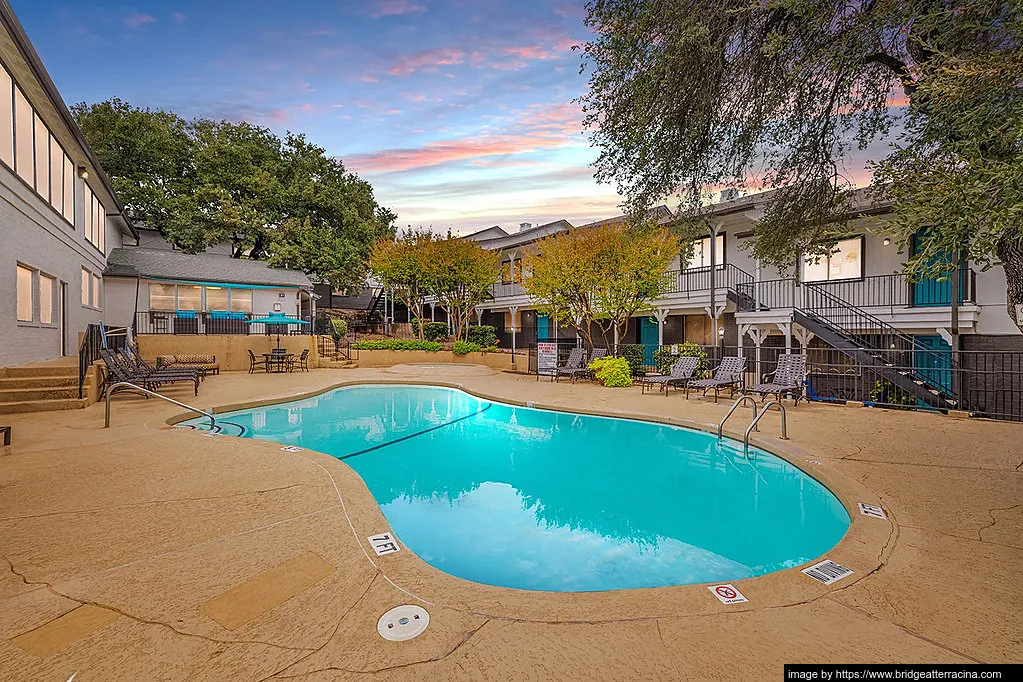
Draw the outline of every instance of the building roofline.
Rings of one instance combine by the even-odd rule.
[[[25,58],[28,65],[48,96],[52,101],[67,128],[68,128],[94,168],[99,179],[114,201],[117,209],[116,215],[122,219],[134,237],[138,239],[139,235],[133,223],[124,212],[124,209],[107,175],[91,147],[86,141],[82,132],[59,92],[24,29],[7,0],[0,0],[0,19]]]

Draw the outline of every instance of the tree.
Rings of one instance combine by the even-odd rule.
[[[539,311],[564,324],[574,324],[589,346],[593,345],[592,328],[594,324],[600,329],[606,345],[611,346],[614,338],[620,339],[627,334],[631,318],[662,294],[666,285],[664,272],[680,252],[680,241],[668,229],[649,223],[631,227],[619,224],[572,230],[542,238],[534,250],[524,258],[523,267],[528,274],[523,283],[524,288],[537,302]]]
[[[170,112],[137,109],[117,99],[91,105],[79,104],[74,107],[75,116],[133,220],[159,230],[166,239],[185,252],[198,253],[217,243],[232,242],[234,256],[266,260],[276,266],[288,266],[316,276],[340,290],[349,290],[363,283],[370,249],[377,240],[394,234],[394,214],[376,203],[371,186],[302,135],[288,134],[283,141],[269,129],[245,123],[197,119],[188,123]]]
[[[844,176],[841,166],[851,150],[901,129],[895,150],[878,166],[874,184],[881,195],[896,200],[888,228],[904,242],[915,234],[924,247],[908,261],[910,274],[949,269],[948,251],[962,250],[984,266],[999,258],[1007,270],[1009,307],[1023,299],[1023,232],[1017,219],[1023,209],[1019,189],[1023,64],[1020,55],[1023,9],[1019,3],[990,0],[769,0],[590,0],[586,22],[595,36],[584,48],[584,68],[590,68],[589,92],[581,99],[595,144],[602,149],[596,164],[598,180],[616,181],[631,210],[638,214],[658,200],[677,195],[682,210],[695,214],[712,186],[744,186],[759,176],[761,186],[778,188],[774,202],[756,228],[755,256],[787,268],[804,256],[821,256],[832,249],[847,217],[852,181]],[[891,106],[893,95],[904,95],[908,106]]]
[[[428,263],[434,238],[433,234],[426,232],[415,232],[411,230],[393,239],[380,239],[373,248],[369,258],[369,267],[375,278],[411,311],[414,318],[424,321],[424,300],[430,289],[430,283],[427,277],[429,267]],[[423,340],[423,326],[421,322],[417,327],[419,339]]]
[[[474,241],[449,237],[432,241],[427,249],[424,275],[429,285],[430,291],[447,311],[452,320],[456,339],[465,339],[469,320],[476,306],[491,297],[491,289],[500,274],[500,253],[482,248]]]

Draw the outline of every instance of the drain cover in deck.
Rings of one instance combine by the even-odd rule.
[[[378,632],[384,638],[391,641],[405,641],[416,637],[424,631],[429,623],[429,613],[421,607],[413,605],[403,605],[393,608],[382,615],[378,622]]]

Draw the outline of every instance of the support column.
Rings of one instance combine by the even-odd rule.
[[[658,323],[658,346],[661,347],[664,345],[663,335],[664,329],[664,325],[669,314],[670,310],[666,308],[659,308],[654,312],[654,316]]]
[[[477,307],[476,306],[475,310],[477,318],[477,325],[480,326],[482,325],[482,316],[484,312],[483,308]]]
[[[791,353],[792,349],[792,323],[777,323],[776,326],[782,331],[785,336],[786,340],[785,344],[787,353]]]
[[[713,324],[713,343],[717,346],[718,340],[718,316],[716,302],[716,265],[717,255],[716,238],[720,229],[720,223],[715,223],[711,226],[710,245],[710,276],[709,280],[710,290],[710,309],[712,314]]]
[[[794,325],[792,328],[792,334],[800,344],[802,349],[802,354],[805,355],[810,342],[816,337],[814,333],[798,325]]]
[[[512,352],[512,364],[515,365],[516,341],[516,333],[517,323],[516,316],[519,309],[516,305],[509,308],[511,320],[511,330]]]
[[[436,303],[431,303],[430,306],[430,316],[431,322],[435,322],[435,315]]]
[[[762,344],[769,334],[769,330],[761,328],[755,325],[750,325],[748,332],[750,336],[754,341],[755,345],[755,373],[758,383],[762,378],[763,374],[761,371],[761,350]]]

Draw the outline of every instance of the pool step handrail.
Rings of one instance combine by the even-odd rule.
[[[733,403],[722,420],[719,423],[717,431],[717,437],[719,441],[723,439],[723,426],[730,416],[734,413],[736,409],[747,401],[751,404],[753,413],[752,424],[755,426],[757,420],[758,408],[756,401],[752,396],[746,395],[740,395]]]
[[[777,406],[781,414],[781,433],[780,438],[783,440],[788,440],[786,418],[786,411],[784,405],[778,400],[772,400],[764,405],[761,410],[759,415],[757,415],[747,429],[744,436],[744,456],[748,457],[749,449],[749,441],[751,433],[757,425],[757,423],[772,407]]]
[[[146,395],[158,398],[206,417],[210,420],[210,428],[211,432],[216,432],[216,425],[215,418],[212,413],[200,409],[186,404],[173,399],[130,382],[124,381],[115,383],[108,388],[106,395],[105,418],[105,423],[104,428],[109,428],[110,424],[111,399],[114,392],[120,388],[128,389],[138,391]]]

